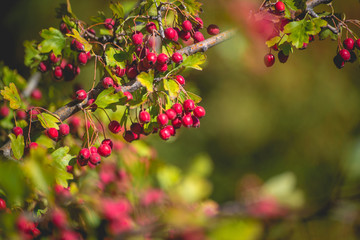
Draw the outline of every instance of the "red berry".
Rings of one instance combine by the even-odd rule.
[[[192,29],[192,23],[188,20],[187,20],[183,22],[182,25],[182,29],[185,31],[191,31]]]
[[[132,123],[132,125],[130,127],[131,131],[136,134],[139,135],[143,132],[143,126],[139,123]]]
[[[83,65],[84,65],[86,64],[88,60],[88,56],[87,53],[83,52],[80,52],[78,55],[78,62]]]
[[[18,120],[25,120],[27,116],[26,112],[23,110],[19,110],[16,112],[16,116]]]
[[[112,87],[114,84],[114,82],[112,78],[110,77],[105,77],[102,81],[102,86],[106,89]]]
[[[51,62],[55,64],[56,63],[60,61],[61,60],[61,56],[57,57],[52,51],[49,55],[49,58]]]
[[[143,34],[141,33],[135,33],[134,35],[133,33],[132,40],[135,45],[141,45],[143,42]]]
[[[346,38],[343,42],[344,48],[350,51],[354,49],[355,43],[354,39],[350,38]]]
[[[83,148],[79,151],[78,158],[84,160],[85,160],[89,159],[90,155],[90,150],[87,148]]]
[[[101,143],[101,144],[105,144],[109,145],[112,150],[113,146],[113,143],[111,139],[104,139]]]
[[[115,21],[111,18],[106,18],[108,19],[105,19],[104,23],[104,27],[109,30],[113,29],[114,25],[115,25]]]
[[[275,8],[278,13],[281,13],[285,11],[285,4],[283,2],[279,1],[275,4]]]
[[[193,100],[192,99],[188,99],[183,102],[183,107],[186,112],[190,112],[194,110],[195,108],[195,104]]]
[[[56,227],[61,229],[65,227],[67,223],[67,219],[66,215],[64,211],[60,209],[55,209],[52,214],[52,221],[53,223]]]
[[[180,85],[184,85],[185,84],[185,80],[183,76],[179,75],[176,76],[176,80]]]
[[[126,69],[122,69],[118,66],[116,66],[115,73],[118,77],[123,77],[125,75]]]
[[[172,121],[172,126],[176,129],[181,128],[182,124],[182,118],[178,117],[173,120]]]
[[[216,35],[220,33],[220,30],[218,26],[214,24],[212,24],[208,26],[207,31],[209,35]]]
[[[0,198],[0,211],[6,209],[6,203],[4,199]]]
[[[194,33],[193,38],[196,43],[200,42],[205,40],[205,39],[202,33],[198,31]]]
[[[174,40],[177,34],[176,31],[172,28],[168,28],[163,32],[165,33],[165,37],[170,40]]]
[[[68,124],[64,123],[59,126],[59,131],[61,136],[67,136],[69,134],[70,130],[70,128]]]
[[[165,114],[166,114],[169,120],[174,120],[177,116],[177,114],[175,110],[173,109],[170,109],[166,110]]]
[[[98,154],[104,157],[108,157],[111,153],[111,149],[110,145],[106,144],[102,143],[104,144],[101,144],[98,148]]]
[[[39,71],[44,73],[48,71],[49,69],[49,65],[47,61],[43,61],[39,63],[38,68]]]
[[[55,79],[60,80],[63,76],[63,70],[60,66],[56,66],[53,71],[53,75]]]
[[[186,127],[188,128],[192,127],[193,123],[192,115],[190,114],[186,114],[182,119],[182,124]]]
[[[184,30],[180,31],[179,36],[182,40],[186,41],[190,39],[191,37],[191,33],[190,32],[182,31]]]
[[[134,135],[136,134],[131,131],[129,130],[125,132],[123,137],[124,137],[125,140],[130,143],[135,140],[136,136]]]
[[[341,57],[345,62],[350,60],[351,56],[350,52],[346,49],[343,49],[339,51],[339,54]]]
[[[132,67],[128,67],[126,70],[126,74],[129,79],[135,79],[138,74],[137,68],[134,66],[130,66]]]
[[[147,32],[151,34],[152,33],[156,30],[157,30],[157,28],[154,22],[149,22],[148,24],[147,22],[146,28]]]
[[[193,114],[198,118],[200,118],[204,117],[206,113],[205,109],[201,106],[197,106],[194,110]]]
[[[85,48],[83,44],[77,40],[75,39],[73,39],[71,43],[71,49],[75,51],[82,52],[80,51],[84,51],[84,47]]]
[[[340,69],[344,67],[345,63],[345,62],[339,54],[337,54],[333,59],[333,61],[337,68]]]
[[[309,35],[309,43],[314,41],[315,39],[314,35]]]
[[[203,27],[203,20],[199,17],[195,17],[195,19],[197,23],[197,28],[202,29]]]
[[[159,136],[164,140],[168,140],[171,136],[171,134],[168,128],[164,127],[166,128],[161,129],[159,132]]]
[[[82,101],[86,99],[87,95],[86,91],[82,89],[77,91],[76,92],[76,99],[80,101]]]
[[[70,33],[71,32],[68,28],[66,23],[65,22],[61,22],[60,25],[59,30],[60,28],[60,31],[64,34]]]
[[[57,140],[58,136],[58,130],[55,128],[51,128],[47,129],[47,133],[46,131],[48,137],[54,140]]]
[[[9,108],[5,105],[4,105],[0,107],[0,117],[3,118],[7,117],[8,116],[10,112]]]
[[[160,126],[164,126],[167,125],[167,124],[169,120],[166,114],[159,114],[157,117],[157,121]]]
[[[174,109],[175,111],[179,117],[180,116],[181,116],[183,112],[183,106],[179,103],[175,103],[172,107],[173,111]]]
[[[23,135],[23,129],[20,127],[17,126],[12,129],[12,133],[16,136]]]
[[[264,60],[264,62],[267,67],[269,67],[273,66],[273,65],[275,62],[275,56],[273,54],[269,53],[270,54],[265,55]]]
[[[42,93],[40,89],[34,89],[31,94],[31,97],[36,100],[41,100],[42,96]]]
[[[39,145],[35,142],[32,142],[28,145],[29,149],[36,149],[38,146]]]
[[[151,53],[151,52],[147,54],[146,59],[146,63],[150,66],[156,65],[155,64],[157,60],[157,57],[155,53]]]
[[[90,155],[89,162],[90,162],[95,165],[96,165],[100,164],[101,160],[101,158],[100,154],[96,153],[91,153]]]
[[[127,102],[133,99],[133,97],[131,93],[129,92],[124,92],[123,94],[126,96],[127,100]]]
[[[161,64],[157,63],[156,66],[156,70],[160,72],[166,72],[168,69],[168,65],[166,64]]]
[[[183,57],[180,53],[176,52],[172,55],[172,61],[177,64],[181,63],[183,61]]]
[[[360,39],[357,39],[355,42],[355,47],[360,50]]]
[[[157,63],[161,65],[165,64],[167,63],[169,59],[167,55],[163,53],[162,53],[158,55],[157,58]]]
[[[283,51],[279,51],[278,56],[279,61],[282,63],[284,63],[288,60],[289,56],[290,55],[285,55]]]
[[[145,111],[141,111],[139,114],[139,119],[141,123],[146,123],[150,122],[151,118],[150,113]]]
[[[195,116],[191,116],[193,122],[192,127],[195,128],[199,128],[200,126],[200,120]]]
[[[115,134],[119,133],[122,129],[120,123],[118,121],[114,120],[112,121],[108,124],[108,128],[111,132]]]
[[[170,125],[167,125],[165,128],[169,130],[171,136],[175,136],[176,132],[174,126]]]

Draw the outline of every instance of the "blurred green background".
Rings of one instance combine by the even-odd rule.
[[[156,135],[147,139],[157,150],[160,158],[185,169],[198,154],[206,154],[213,160],[213,171],[210,179],[213,185],[213,192],[211,198],[221,203],[233,200],[239,195],[239,181],[247,174],[255,174],[264,180],[288,171],[293,172],[297,179],[297,186],[304,191],[306,206],[310,209],[324,205],[333,195],[341,179],[343,186],[341,194],[357,196],[359,190],[360,164],[360,74],[359,62],[346,64],[344,69],[338,70],[332,62],[337,50],[337,43],[329,39],[311,42],[306,50],[295,50],[285,65],[277,61],[273,67],[267,69],[263,63],[263,57],[268,51],[264,44],[254,41],[248,33],[249,29],[243,28],[236,37],[208,51],[208,60],[203,72],[192,71],[185,76],[188,85],[196,88],[198,93],[203,97],[202,106],[206,107],[207,115],[201,121],[201,129],[182,129],[174,140],[167,142],[161,141]],[[41,29],[58,26],[59,20],[55,18],[55,8],[65,1],[32,0],[10,1],[0,9],[0,23],[2,31],[0,60],[13,69],[17,69],[26,78],[30,74],[23,64],[24,49],[22,45],[24,40],[38,39]],[[206,26],[215,22],[222,30],[238,27],[238,16],[244,14],[242,10],[232,7],[230,1],[208,0],[203,2],[203,18]],[[73,11],[81,19],[87,21],[100,10],[105,10],[109,1],[81,0],[72,0]],[[360,3],[356,0],[335,0],[333,5],[337,12],[346,12],[347,18],[360,19]],[[80,81],[89,86],[92,80],[80,75]],[[252,1],[258,5],[263,1]],[[351,26],[358,35],[359,30]]]

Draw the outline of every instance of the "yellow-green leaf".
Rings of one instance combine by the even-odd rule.
[[[40,34],[43,39],[44,37],[44,40],[38,45],[38,49],[39,49],[41,53],[47,53],[53,51],[55,55],[61,55],[61,52],[64,48],[66,44],[66,40],[61,31],[55,28],[51,27],[52,28],[42,30]]]
[[[141,72],[136,78],[141,84],[143,86],[147,89],[148,92],[152,92],[154,91],[153,89],[154,73],[153,71],[149,71],[149,73],[145,72]]]
[[[1,94],[4,98],[10,102],[10,108],[15,109],[13,110],[19,109],[22,103],[22,101],[20,97],[17,89],[14,83],[10,83],[8,88],[6,85],[4,88],[4,90],[1,90]]]
[[[40,113],[42,114],[38,114],[37,117],[41,124],[44,128],[54,128],[59,129],[58,123],[60,122],[59,119],[59,118],[47,113]]]
[[[22,155],[23,156],[25,144],[24,141],[24,136],[22,135],[18,135],[17,137],[13,134],[12,133],[8,135],[11,141],[10,145],[14,156],[17,160],[21,159]]]

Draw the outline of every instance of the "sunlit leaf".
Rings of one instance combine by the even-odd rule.
[[[75,38],[77,40],[84,45],[84,51],[87,52],[91,50],[92,48],[92,46],[87,40],[83,38],[77,30],[73,28],[72,30],[73,34],[67,34],[67,36]]]
[[[58,118],[50,114],[46,113],[40,113],[42,114],[38,114],[37,117],[41,124],[44,128],[54,128],[59,129],[58,123],[60,122]]]
[[[66,44],[66,40],[61,31],[55,28],[51,27],[49,29],[45,29],[41,31],[40,35],[44,40],[38,45],[38,49],[39,49],[41,53],[48,53],[52,51],[56,55],[61,55],[61,52],[64,48]]]
[[[5,89],[0,92],[3,97],[10,102],[10,108],[14,109],[15,110],[20,108],[22,103],[22,101],[20,97],[17,89],[14,83],[10,83],[8,88],[6,85],[4,88]]]
[[[9,133],[9,137],[11,141],[11,142],[10,146],[14,156],[17,160],[21,159],[24,153],[24,149],[25,145],[24,141],[24,137],[22,134],[17,136],[17,138],[12,132],[10,135]]]
[[[149,73],[145,72],[141,72],[136,78],[141,84],[143,86],[147,89],[148,92],[152,92],[154,91],[153,87],[154,77],[154,73],[153,71],[149,71]]]

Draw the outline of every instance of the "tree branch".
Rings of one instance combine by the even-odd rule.
[[[204,52],[212,47],[225,41],[234,36],[236,30],[229,30],[224,32],[198,43],[182,48],[178,52],[182,54],[191,55],[201,51]],[[64,106],[53,112],[63,121],[67,119],[71,116],[83,109],[87,103],[88,99],[96,99],[99,94],[104,90],[100,82],[95,88],[88,92],[88,97],[84,101],[80,102],[76,100],[70,102]],[[135,79],[123,85],[121,90],[124,92],[133,92],[143,87],[140,82]],[[0,151],[5,158],[11,158],[12,152],[11,153],[10,141],[9,141],[1,147]],[[30,135],[35,135],[44,129],[43,128],[39,121],[34,121],[31,125]],[[27,136],[29,131],[28,127],[24,129],[24,136]],[[153,82],[158,82],[162,80],[162,78],[156,78]]]
[[[328,4],[332,2],[332,0],[311,0],[306,3],[307,7],[306,10],[309,14],[311,16],[315,18],[319,18],[319,16],[314,10],[315,7],[322,4]],[[335,27],[329,24],[324,28],[327,28],[335,34],[337,34],[341,31],[340,30],[341,23],[340,23]]]

